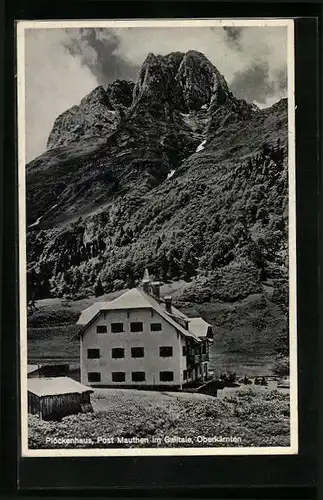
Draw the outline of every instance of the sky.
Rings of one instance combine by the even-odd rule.
[[[26,158],[28,162],[45,151],[47,139],[56,117],[73,105],[78,104],[84,96],[99,85],[105,87],[116,79],[129,79],[135,81],[141,65],[149,52],[162,55],[175,51],[195,50],[204,53],[224,76],[233,94],[250,102],[254,102],[261,107],[268,107],[287,94],[287,31],[285,27],[272,26],[270,27],[199,27],[124,28],[114,29],[110,28],[26,29],[25,35]]]

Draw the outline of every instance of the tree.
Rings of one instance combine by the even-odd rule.
[[[289,356],[289,335],[287,326],[285,326],[278,335],[274,345],[275,352],[279,355],[282,356]]]
[[[33,268],[27,271],[27,287],[28,299],[32,299],[34,300],[38,295],[39,278],[34,268]]]
[[[94,292],[96,297],[98,297],[104,294],[104,291],[102,283],[100,279],[99,277],[95,285]]]

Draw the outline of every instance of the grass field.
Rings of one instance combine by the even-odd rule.
[[[65,417],[61,422],[41,422],[38,417],[29,415],[29,447],[34,449],[47,448],[70,448],[169,447],[234,446],[244,447],[265,446],[288,446],[290,429],[289,416],[289,396],[276,391],[253,388],[238,391],[221,399],[209,396],[196,394],[110,389],[96,389],[91,398],[93,403],[94,413],[83,414]],[[67,443],[72,438],[85,441],[82,443]],[[179,443],[178,438],[189,441]],[[208,438],[212,438],[210,442],[205,442]],[[133,439],[142,441],[134,443]]]
[[[79,364],[79,344],[77,340],[71,340],[78,330],[74,324],[56,327],[30,328],[28,331],[28,362],[32,364],[37,363],[67,362],[75,364]],[[209,368],[217,375],[224,373],[236,372],[238,376],[267,376],[272,373],[272,366],[273,360],[270,355],[259,355],[251,353],[239,352],[231,352],[227,350],[225,345],[222,344],[215,339],[215,343],[210,347],[210,363]]]

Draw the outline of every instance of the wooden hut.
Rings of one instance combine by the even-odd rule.
[[[52,378],[32,378],[28,379],[28,412],[32,414],[38,414],[43,420],[59,420],[68,415],[80,413],[94,412],[90,400],[90,395],[93,390],[68,377],[54,377]]]

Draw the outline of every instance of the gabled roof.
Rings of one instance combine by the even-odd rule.
[[[82,311],[80,317],[77,322],[78,325],[86,325],[92,318],[96,316],[99,311],[103,308],[106,303],[102,302],[96,302],[90,306]]]
[[[184,336],[193,338],[197,343],[202,341],[191,331],[178,324],[166,311],[163,303],[157,300],[147,293],[146,293],[141,289],[133,288],[123,294],[117,298],[109,302],[98,302],[83,311],[77,323],[79,325],[83,325],[83,331],[85,330],[87,325],[93,321],[97,317],[99,313],[106,311],[120,309],[140,309],[151,308],[157,312],[180,333]],[[182,317],[187,318],[174,308],[171,309]],[[76,337],[80,336],[80,332]]]
[[[188,326],[189,330],[197,336],[200,337],[206,337],[208,332],[208,330],[211,326],[210,324],[206,322],[203,318],[199,317],[195,318],[188,318],[189,322]]]
[[[81,315],[77,323],[81,325],[87,324],[90,319],[100,311],[104,311],[120,309],[140,309],[144,308],[151,307],[151,303],[148,301],[149,295],[142,292],[137,288],[133,288],[123,294],[117,298],[109,302],[98,302],[94,304],[81,313]]]
[[[47,396],[65,394],[80,393],[89,392],[87,391],[93,392],[93,390],[86,386],[68,377],[54,377],[50,378],[32,378],[28,379],[28,391],[39,396]]]

